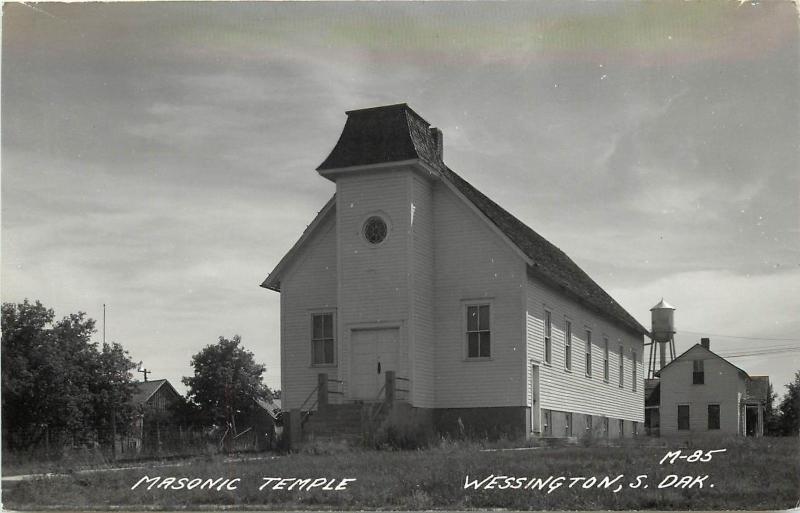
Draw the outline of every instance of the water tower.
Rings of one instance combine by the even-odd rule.
[[[650,352],[648,374],[648,378],[652,379],[656,371],[666,366],[667,362],[666,358],[667,348],[667,344],[669,344],[669,358],[671,362],[675,357],[674,334],[675,334],[674,317],[675,308],[662,299],[659,303],[650,309],[652,326],[651,330],[652,338],[652,344],[650,344]],[[659,360],[660,365],[656,369],[656,344],[658,347],[660,356]]]

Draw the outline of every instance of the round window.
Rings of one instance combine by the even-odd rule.
[[[384,241],[387,235],[388,230],[386,222],[381,218],[377,216],[369,217],[364,224],[363,231],[363,235],[368,242],[372,244],[378,244]]]

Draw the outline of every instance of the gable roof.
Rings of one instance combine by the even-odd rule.
[[[336,146],[317,170],[322,171],[341,168],[410,160],[422,161],[435,171],[444,181],[450,184],[529,259],[528,268],[529,275],[570,296],[588,308],[600,314],[620,326],[639,335],[647,335],[648,331],[562,251],[482,193],[444,164],[439,149],[441,134],[406,104],[393,105],[347,112],[348,118]],[[279,289],[279,274],[287,258],[297,252],[329,205],[327,205],[261,286],[275,290]]]
[[[162,386],[166,386],[170,388],[175,395],[180,395],[166,379],[159,379],[150,381],[134,383],[136,387],[131,398],[131,403],[135,405],[145,405],[149,399],[156,394],[156,393]]]
[[[668,368],[676,362],[687,357],[688,353],[689,353],[697,348],[722,361],[735,369],[742,374],[745,378],[749,378],[748,374],[745,371],[731,363],[729,361],[713,352],[710,349],[703,347],[699,342],[685,351],[655,373],[655,376],[660,376],[663,371]]]

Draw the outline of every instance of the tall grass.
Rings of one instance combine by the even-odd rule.
[[[797,439],[722,439],[697,446],[703,449],[728,448],[707,463],[679,462],[674,465],[658,464],[670,448],[628,442],[618,447],[575,446],[556,448],[539,447],[523,451],[481,451],[491,443],[440,440],[425,450],[401,451],[377,451],[331,444],[261,462],[228,463],[217,457],[177,467],[73,475],[65,478],[39,479],[21,483],[3,492],[3,503],[17,509],[49,507],[104,509],[115,506],[129,508],[189,508],[213,505],[247,509],[454,509],[493,508],[567,510],[658,509],[662,510],[785,509],[796,505],[800,462]],[[493,474],[524,477],[625,475],[624,484],[632,482],[635,475],[648,474],[649,488],[610,490],[560,487],[551,493],[537,490],[464,490],[465,476],[482,478]],[[142,476],[209,477],[241,478],[238,489],[232,491],[198,490],[130,489]],[[313,491],[259,490],[263,477],[334,478],[356,478],[344,491]],[[710,476],[702,489],[658,489],[656,484],[669,474]],[[685,442],[670,447],[687,450]],[[498,449],[510,442],[493,442]]]

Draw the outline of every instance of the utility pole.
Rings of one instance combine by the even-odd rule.
[[[152,371],[145,369],[142,368],[142,363],[140,360],[139,364],[139,368],[138,366],[137,372],[145,374],[144,375],[144,382],[147,382],[147,377]]]
[[[104,302],[103,307],[103,334],[102,339],[104,345],[106,342],[106,305]]]

